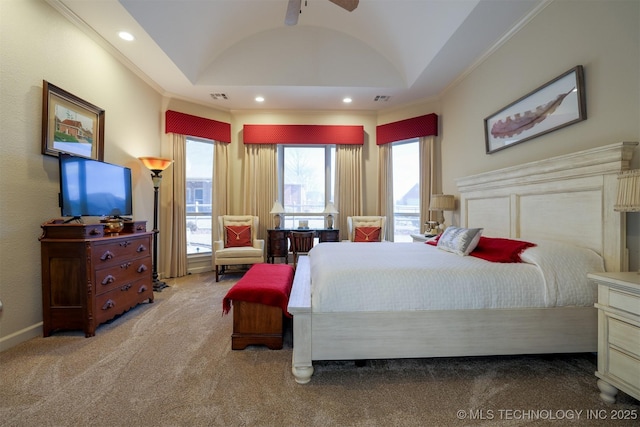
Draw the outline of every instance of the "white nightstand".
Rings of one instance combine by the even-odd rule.
[[[595,305],[598,310],[598,354],[597,363],[598,369],[595,374],[599,379],[597,383],[601,392],[600,396],[605,402],[614,403],[617,392],[621,390],[635,398],[640,400],[640,275],[636,272],[621,272],[619,273],[594,273],[587,276],[598,284],[598,301]]]

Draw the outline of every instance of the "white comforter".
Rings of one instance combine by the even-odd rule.
[[[312,294],[312,311],[319,312],[434,310],[571,306],[591,306],[596,300],[596,287],[587,280],[587,272],[603,271],[603,260],[594,251],[554,242],[535,242],[539,245],[525,250],[521,256],[525,263],[493,263],[471,256],[462,257],[426,244],[414,243],[362,243],[341,242],[319,244],[310,251]]]

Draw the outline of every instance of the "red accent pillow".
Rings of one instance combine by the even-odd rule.
[[[225,247],[241,247],[252,246],[251,231],[251,225],[242,225],[240,226],[225,226],[226,234],[226,238]]]
[[[354,235],[354,242],[379,242],[380,240],[381,227],[356,227]]]
[[[491,262],[508,263],[518,263],[522,262],[520,255],[524,250],[530,247],[537,246],[533,243],[503,238],[492,238],[482,236],[475,249],[469,254],[471,255]]]

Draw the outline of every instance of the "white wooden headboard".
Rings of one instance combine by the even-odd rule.
[[[622,142],[614,144],[503,169],[460,178],[456,181],[460,195],[460,221],[463,227],[484,227],[483,235],[531,240],[540,239],[557,240],[592,249],[604,257],[606,271],[626,271],[628,267],[628,252],[626,248],[626,216],[613,210],[617,195],[617,173],[629,169],[631,159],[638,142]]]

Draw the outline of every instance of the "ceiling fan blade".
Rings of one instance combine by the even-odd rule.
[[[359,0],[329,0],[333,3],[337,5],[350,12],[356,9],[359,3]]]
[[[289,0],[285,17],[285,25],[297,25],[298,19],[301,9],[301,0]]]

